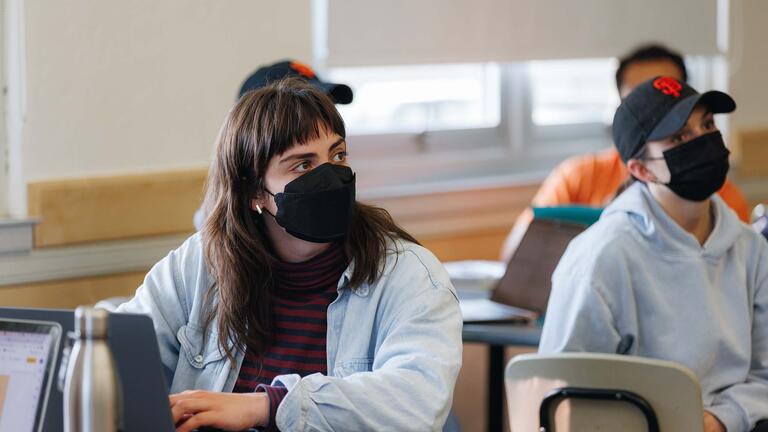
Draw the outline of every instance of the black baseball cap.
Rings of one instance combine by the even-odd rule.
[[[248,77],[242,85],[240,89],[238,98],[249,91],[260,88],[279,80],[287,77],[298,76],[303,78],[329,95],[336,104],[348,104],[352,102],[353,98],[353,92],[349,86],[342,84],[330,83],[321,81],[317,75],[311,67],[303,63],[293,60],[284,60],[276,63],[260,67]]]
[[[613,134],[614,142],[621,157],[625,163],[639,152],[646,142],[667,138],[685,126],[694,108],[699,104],[704,104],[713,114],[734,112],[736,106],[735,101],[728,94],[718,91],[709,91],[701,94],[687,84],[674,78],[659,76],[645,82],[634,89],[622,102],[616,112],[613,122]]]

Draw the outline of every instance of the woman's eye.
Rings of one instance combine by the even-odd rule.
[[[676,144],[681,143],[683,140],[683,135],[681,134],[679,134],[672,137],[672,142]]]
[[[294,167],[294,170],[298,172],[304,172],[310,169],[311,165],[310,164],[308,161],[304,161]]]
[[[341,162],[345,161],[347,157],[347,152],[345,151],[344,151],[336,153],[333,157],[333,161],[336,162]]]
[[[709,120],[705,123],[705,127],[707,130],[711,130],[715,128],[715,125],[714,120]]]

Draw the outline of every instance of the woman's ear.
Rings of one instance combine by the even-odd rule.
[[[257,197],[258,198],[252,198],[250,204],[252,210],[258,212],[256,213],[262,214],[264,206],[264,205],[261,199]]]
[[[644,163],[637,159],[630,159],[626,165],[628,170],[631,175],[637,179],[646,183],[653,182],[657,182],[657,177],[652,171],[648,169]]]

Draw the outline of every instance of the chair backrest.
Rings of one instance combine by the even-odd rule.
[[[562,205],[564,206],[536,207],[532,208],[534,219],[543,220],[549,220],[559,222],[567,222],[589,226],[596,222],[602,214],[603,208],[586,206],[572,205]]]
[[[503,247],[502,255],[505,260],[509,260],[514,254],[520,246],[528,230],[534,225],[533,221],[546,221],[560,224],[577,225],[586,228],[590,226],[598,220],[602,214],[603,208],[577,205],[560,205],[562,206],[539,207],[530,207],[533,218],[520,218],[513,228]]]
[[[703,409],[700,386],[693,372],[681,365],[671,362],[645,358],[605,354],[579,353],[567,353],[552,355],[525,354],[515,357],[507,366],[505,377],[510,428],[512,432],[537,431],[540,426],[540,409],[544,398],[561,389],[573,389],[574,395],[561,395],[553,398],[556,402],[545,416],[556,427],[545,431],[575,431],[620,430],[624,432],[649,431],[649,421],[641,408],[642,403],[647,404],[657,421],[661,431],[686,431],[703,430]],[[594,390],[611,390],[607,395],[615,395],[613,400],[595,399]],[[638,404],[629,403],[632,398],[640,399]],[[580,393],[584,389],[588,389],[586,398]]]

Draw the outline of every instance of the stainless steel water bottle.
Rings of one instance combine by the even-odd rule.
[[[74,344],[69,355],[64,386],[64,432],[117,432],[121,429],[121,398],[118,377],[113,357],[107,339],[109,312],[102,309],[87,307],[78,307],[75,312],[75,321]]]

